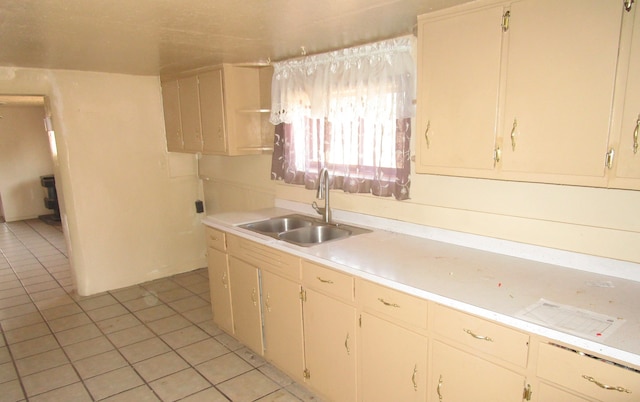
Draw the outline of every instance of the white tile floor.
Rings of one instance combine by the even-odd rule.
[[[20,222],[0,223],[0,325],[3,333],[0,339],[0,400],[5,401],[225,401],[318,401],[316,397],[217,328],[211,319],[207,270],[203,269],[89,297],[79,297],[74,291],[63,235],[58,227],[49,225],[38,219]]]

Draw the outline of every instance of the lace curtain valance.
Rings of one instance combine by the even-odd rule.
[[[327,119],[330,123],[354,118],[406,118],[414,116],[415,108],[413,104],[415,91],[415,62],[412,55],[415,38],[412,35],[321,54],[274,63],[274,73],[272,81],[272,109],[270,119],[272,124],[290,123],[296,118]]]

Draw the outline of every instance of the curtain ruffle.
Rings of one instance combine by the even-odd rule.
[[[415,116],[414,96],[415,92],[415,62],[412,54],[415,39],[412,35],[402,37],[327,53],[273,63],[274,71],[272,82],[272,101],[270,120],[272,124],[291,123],[293,119],[302,117],[327,121],[332,123],[359,118],[368,120],[375,119],[400,119]]]

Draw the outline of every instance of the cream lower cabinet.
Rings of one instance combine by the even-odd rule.
[[[233,334],[233,324],[229,280],[228,257],[226,251],[226,234],[210,227],[206,227],[207,254],[211,302],[212,308],[213,320],[219,328],[230,334]]]
[[[252,265],[232,256],[229,259],[229,274],[231,286],[231,298],[233,315],[234,331],[235,338],[255,352],[261,355],[263,354],[263,341],[260,293],[259,270]]]
[[[466,401],[487,402],[515,402],[523,400],[523,391],[525,384],[524,376],[504,368],[498,365],[439,341],[433,341],[431,350],[430,383],[429,397],[431,401],[452,402]]]
[[[360,335],[359,339],[359,400],[368,402],[377,401],[383,402],[392,400],[421,402],[427,399],[427,362],[428,342],[426,334],[428,302],[400,292],[363,280],[358,280],[356,284],[358,306],[363,311],[359,316]]]
[[[537,367],[537,375],[541,382],[539,402],[587,401],[616,402],[628,402],[640,400],[640,373],[606,361],[594,356],[572,349],[549,343],[541,343],[539,347]]]
[[[303,305],[306,372],[306,383],[316,392],[329,401],[356,401],[356,378],[357,346],[356,309],[353,305],[353,278],[321,266],[303,261],[303,283],[305,296]]]
[[[465,401],[508,402],[531,400],[531,386],[527,380],[527,372],[530,338],[528,334],[433,303],[430,308],[430,327],[432,335],[429,375],[429,397],[430,401],[449,402]]]
[[[301,284],[263,269],[261,278],[264,327],[264,357],[297,381],[304,382],[304,351],[302,317]]]

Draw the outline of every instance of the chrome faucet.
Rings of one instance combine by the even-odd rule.
[[[319,177],[319,183],[316,198],[321,200],[323,199],[325,200],[325,204],[323,208],[321,208],[317,205],[316,201],[313,201],[312,206],[316,211],[319,214],[323,216],[323,221],[326,223],[331,223],[331,215],[329,191],[329,186],[330,182],[329,177],[329,173],[326,167],[321,170]]]

